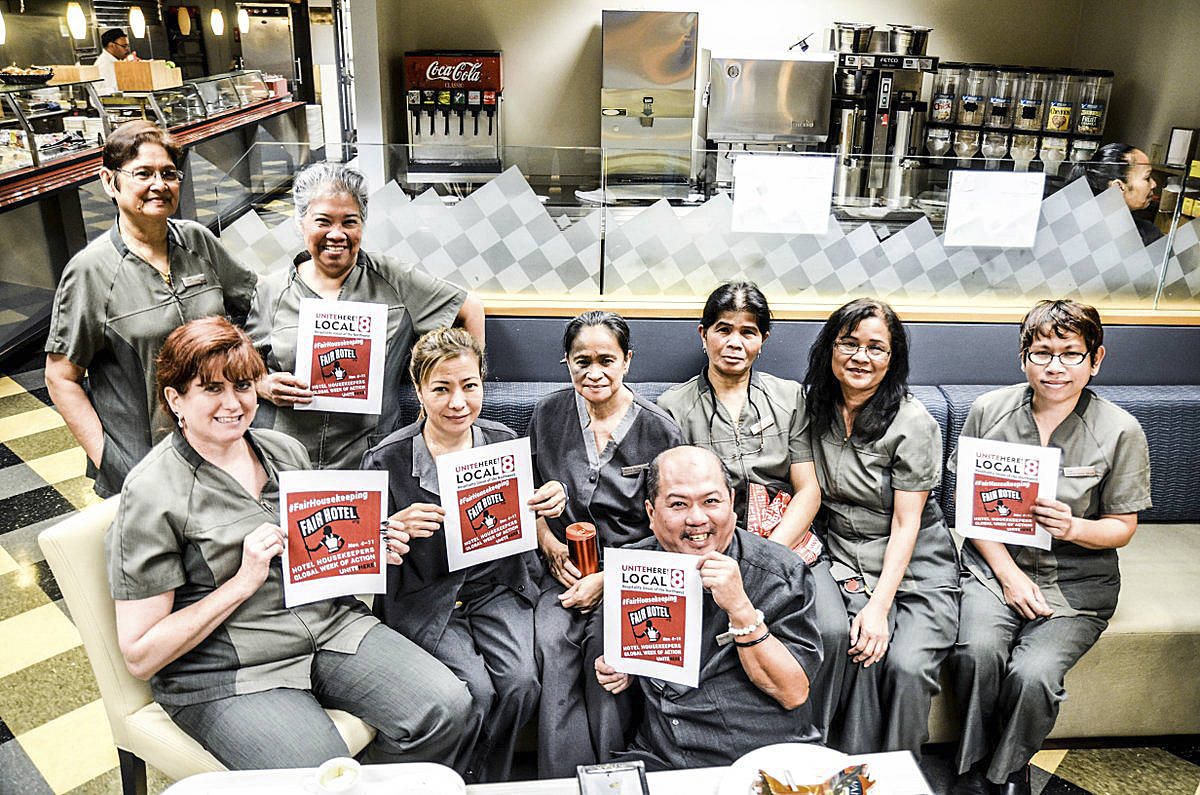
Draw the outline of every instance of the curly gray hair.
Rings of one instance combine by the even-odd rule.
[[[366,220],[368,197],[365,177],[358,171],[340,163],[324,161],[309,165],[297,174],[293,183],[293,193],[297,224],[306,216],[312,201],[321,195],[344,193],[352,196],[357,203],[362,220]]]

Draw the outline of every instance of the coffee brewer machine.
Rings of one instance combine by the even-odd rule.
[[[501,53],[497,51],[418,51],[405,53],[406,113],[410,152],[408,170],[411,179],[430,181],[466,181],[490,179],[501,171],[502,121],[502,70]]]
[[[733,159],[744,152],[807,151],[825,143],[830,133],[830,106],[835,62],[827,56],[805,57],[748,58],[712,55],[705,49],[701,59],[708,80],[701,102],[701,117],[706,145],[705,181],[709,190],[731,187]]]
[[[682,198],[688,196],[691,171],[694,128],[698,12],[604,11],[602,17],[601,145],[604,152],[606,181],[610,192],[622,198]]]
[[[852,203],[857,196],[892,207],[907,207],[916,193],[917,161],[912,159],[922,153],[927,105],[920,100],[925,73],[937,72],[938,58],[924,55],[884,52],[840,52],[837,56],[838,69],[833,103],[836,147],[839,160],[834,192],[839,202]],[[912,47],[912,40],[899,37],[893,32],[888,46]],[[865,48],[865,42],[855,41],[853,46]]]

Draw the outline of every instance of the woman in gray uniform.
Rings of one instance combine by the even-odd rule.
[[[540,568],[531,551],[452,572],[448,568],[436,464],[438,455],[516,438],[505,425],[479,418],[483,395],[484,362],[482,344],[463,329],[440,328],[426,333],[414,345],[410,368],[422,412],[418,421],[389,435],[364,455],[362,468],[388,471],[392,527],[410,536],[409,550],[401,567],[389,568],[387,592],[375,600],[375,613],[386,623],[438,658],[466,683],[474,700],[469,711],[473,730],[455,764],[470,781],[502,781],[508,778],[517,733],[536,710],[540,688],[533,660],[533,611],[538,599]],[[557,516],[566,500],[561,484],[551,481],[537,490],[529,505],[542,516]]]
[[[617,313],[595,311],[578,316],[568,323],[563,336],[563,352],[573,386],[548,395],[537,403],[528,429],[538,482],[557,480],[565,485],[569,499],[562,514],[545,525],[539,544],[553,579],[547,578],[535,615],[536,653],[542,684],[538,745],[539,777],[571,777],[577,765],[608,761],[610,753],[625,749],[623,730],[629,719],[627,697],[612,698],[596,681],[591,662],[603,653],[603,629],[597,608],[603,596],[603,571],[582,576],[569,559],[564,528],[578,521],[596,526],[600,548],[624,546],[651,535],[645,507],[644,474],[650,462],[661,452],[684,443],[677,424],[666,414],[623,384],[633,356],[628,325]]]
[[[324,708],[347,710],[379,730],[364,754],[367,762],[442,761],[455,755],[468,729],[469,692],[446,667],[409,640],[379,623],[359,600],[343,596],[286,609],[279,557],[287,538],[278,525],[279,472],[311,468],[303,446],[284,434],[249,428],[256,409],[254,382],[265,370],[248,337],[224,318],[210,317],[186,323],[167,337],[158,361],[156,392],[164,410],[177,418],[177,430],[157,444],[127,476],[116,518],[105,539],[109,579],[115,603],[118,642],[130,672],[149,681],[153,697],[182,729],[231,769],[313,767],[349,751]],[[406,536],[394,530],[388,544],[388,563],[400,564]]]
[[[1021,326],[1020,361],[1028,383],[995,390],[979,397],[972,406],[961,435],[1062,449],[1056,500],[1039,498],[1032,512],[1053,537],[1049,551],[974,539],[964,544],[960,627],[957,643],[950,661],[963,729],[957,761],[962,790],[1029,793],[1028,763],[1055,724],[1066,672],[1096,642],[1116,607],[1120,582],[1116,549],[1129,543],[1137,527],[1137,512],[1151,507],[1148,445],[1141,427],[1130,414],[1086,388],[1104,360],[1103,327],[1095,308],[1072,301],[1040,301],[1026,316]]]
[[[403,380],[411,347],[417,336],[438,326],[461,325],[482,341],[484,332],[482,303],[456,286],[388,256],[360,251],[367,208],[366,182],[360,173],[341,164],[324,162],[311,165],[296,176],[293,188],[297,221],[306,247],[291,267],[273,273],[260,281],[246,327],[268,367],[268,376],[257,385],[260,397],[267,402],[259,416],[259,425],[286,432],[304,443],[316,469],[356,468],[369,444],[397,427],[400,407],[397,393]],[[294,377],[299,307],[303,298],[378,303],[389,307],[382,415],[325,412],[295,409],[313,400],[307,382]]]
[[[52,401],[88,457],[88,476],[95,479],[95,491],[104,498],[117,493],[130,469],[173,428],[174,421],[160,410],[154,386],[154,364],[164,340],[175,328],[192,319],[224,314],[240,324],[246,318],[256,281],[255,274],[236,261],[209,230],[196,222],[171,219],[180,199],[182,149],[163,131],[147,120],[124,123],[106,139],[100,176],[102,188],[117,206],[117,219],[111,231],[93,240],[67,263],[55,295],[46,345],[46,384]],[[86,372],[90,389],[82,387]]]
[[[825,738],[840,694],[840,662],[848,649],[848,627],[838,589],[830,574],[828,561],[810,527],[820,505],[820,492],[815,472],[801,384],[752,369],[770,333],[771,313],[764,294],[751,282],[730,282],[717,287],[707,299],[698,329],[708,363],[699,375],[662,393],[657,404],[677,421],[687,443],[710,449],[721,458],[734,479],[735,503],[739,526],[796,550],[813,570],[816,595],[816,619],[823,649],[823,664],[811,684],[811,721]]]
[[[958,620],[958,565],[954,543],[936,501],[928,498],[941,479],[942,445],[940,428],[924,406],[907,391],[908,343],[905,328],[888,304],[870,299],[857,299],[833,312],[811,347],[805,389],[816,472],[823,498],[818,520],[850,620],[850,652],[841,656],[844,673],[841,705],[831,733],[831,744],[849,754],[904,749],[918,753],[926,738],[931,699],[937,693],[939,668],[954,643]]]

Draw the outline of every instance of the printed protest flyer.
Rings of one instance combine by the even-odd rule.
[[[344,471],[284,471],[279,474],[281,525],[288,535],[283,555],[285,607],[291,607],[337,596],[384,592],[386,588],[386,554],[381,526],[387,515],[388,474],[384,471]]]
[[[703,592],[697,564],[700,557],[686,554],[607,547],[604,554],[604,655],[607,663],[619,672],[648,676],[689,687],[697,687],[699,674]]]
[[[298,410],[313,410],[346,413],[379,414],[382,406],[383,373],[387,336],[387,306],[383,304],[301,298],[298,321],[295,377],[307,382],[314,396],[311,403],[294,406]]]
[[[1035,522],[1031,510],[1038,497],[1055,499],[1061,453],[1059,448],[1018,444],[960,436],[957,458],[956,511],[956,532],[966,537],[1034,547],[1046,550],[1050,548],[1052,538],[1049,532]]]
[[[436,460],[441,505],[446,511],[444,526],[448,568],[452,571],[535,549],[537,545],[534,513],[527,505],[534,492],[529,438],[524,437],[439,456]]]

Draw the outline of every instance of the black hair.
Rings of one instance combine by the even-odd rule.
[[[1061,339],[1072,333],[1078,334],[1084,342],[1087,352],[1094,363],[1097,350],[1103,345],[1103,326],[1098,311],[1092,306],[1067,299],[1039,301],[1024,317],[1020,331],[1020,348],[1022,356],[1026,356],[1036,338],[1056,336]]]
[[[864,442],[871,443],[881,438],[897,414],[900,403],[908,393],[909,357],[907,332],[894,310],[886,303],[875,299],[860,298],[843,305],[829,317],[810,348],[808,368],[804,380],[806,410],[815,432],[819,435],[832,427],[843,402],[841,386],[831,370],[834,346],[839,337],[854,331],[863,320],[872,317],[880,317],[887,326],[891,340],[887,371],[877,389],[864,405],[854,423],[853,435]]]
[[[125,31],[120,28],[110,28],[103,33],[101,37],[101,47],[104,48],[110,44],[122,38],[127,38]]]
[[[562,339],[563,353],[569,355],[572,347],[580,332],[587,327],[604,327],[613,334],[622,352],[627,355],[630,351],[630,330],[626,321],[617,313],[606,311],[594,310],[579,315],[572,319],[565,328]]]
[[[724,482],[732,498],[735,492],[733,477],[725,463],[721,458],[707,448],[691,445],[681,445],[662,451],[653,458],[646,470],[645,485],[646,498],[652,505],[657,500],[660,484],[660,466],[661,458],[667,453],[681,447],[692,447],[712,454],[719,464]]]
[[[1125,143],[1113,142],[1100,147],[1089,160],[1075,164],[1069,174],[1068,182],[1085,177],[1094,195],[1098,195],[1107,190],[1112,180],[1128,181],[1131,166],[1130,154],[1137,148]]]
[[[757,285],[748,281],[732,281],[720,285],[709,294],[704,307],[701,320],[702,328],[707,329],[717,322],[723,312],[749,312],[753,317],[760,332],[765,336],[770,332],[772,319],[767,299]]]

